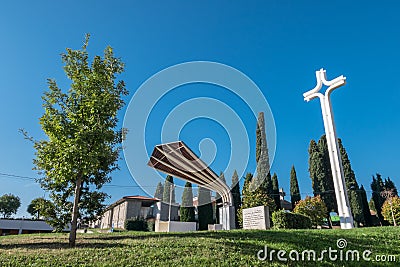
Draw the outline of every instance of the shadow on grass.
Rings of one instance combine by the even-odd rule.
[[[12,244],[0,245],[0,250],[5,249],[3,250],[22,249],[30,249],[34,250],[39,249],[70,249],[68,242],[41,242],[39,243],[14,244]],[[95,248],[93,249],[110,248],[121,248],[130,246],[126,244],[116,243],[98,242],[82,243],[77,242],[76,247],[71,249]]]

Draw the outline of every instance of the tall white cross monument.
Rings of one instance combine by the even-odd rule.
[[[342,75],[330,81],[326,81],[326,71],[323,69],[316,71],[317,84],[315,88],[303,94],[305,102],[318,97],[320,100],[322,112],[324,126],[326,134],[327,143],[334,185],[340,221],[341,229],[349,229],[353,228],[353,219],[347,193],[341,158],[339,154],[339,147],[337,139],[336,132],[330,98],[330,96],[333,90],[341,86],[345,85],[346,78]],[[324,94],[318,92],[322,89],[322,85],[328,86],[328,87]]]

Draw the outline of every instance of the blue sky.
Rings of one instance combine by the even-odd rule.
[[[343,74],[347,79],[347,84],[333,93],[332,98],[338,135],[346,147],[358,181],[369,189],[371,176],[377,172],[399,184],[398,166],[400,141],[398,137],[400,130],[398,100],[400,95],[397,81],[400,73],[400,29],[399,4],[395,1],[386,1],[379,4],[375,1],[239,1],[235,3],[231,1],[128,1],[70,1],[66,4],[53,1],[6,1],[0,11],[0,50],[2,54],[0,64],[0,112],[1,116],[0,147],[0,173],[37,177],[32,169],[33,147],[18,132],[18,128],[24,128],[37,139],[45,138],[37,121],[42,114],[41,96],[46,89],[46,78],[55,78],[63,89],[69,88],[62,69],[60,54],[68,47],[76,49],[81,46],[85,33],[91,33],[92,37],[89,46],[91,56],[101,54],[106,45],[111,45],[126,64],[126,70],[122,77],[131,93],[126,99],[127,103],[142,83],[156,73],[172,65],[196,60],[219,62],[233,67],[244,73],[258,85],[270,105],[275,121],[277,138],[275,159],[271,170],[278,174],[280,185],[288,192],[290,167],[295,164],[302,194],[311,194],[311,185],[307,170],[308,158],[307,150],[310,139],[317,139],[324,133],[319,101],[304,102],[302,94],[315,86],[315,71],[323,67],[327,70],[328,80]],[[251,146],[248,170],[254,170],[254,144],[255,120],[241,101],[217,86],[202,84],[191,84],[175,90],[158,102],[151,114],[147,126],[146,147],[150,148],[161,140],[160,131],[167,114],[183,101],[195,97],[215,98],[233,108],[245,126]],[[199,118],[186,124],[179,137],[200,153],[198,144],[205,138],[213,139],[217,152],[211,167],[217,172],[224,170],[229,162],[230,145],[228,132],[218,122]],[[18,215],[23,216],[31,199],[45,194],[32,180],[19,179],[0,175],[0,194],[11,193],[21,196],[22,202]],[[114,173],[112,185],[103,189],[112,195],[110,203],[125,195],[143,194],[132,178],[124,160],[120,160],[121,170]],[[204,156],[214,145],[207,139],[202,143]],[[126,109],[120,112],[121,126]],[[229,181],[232,174],[229,169],[225,175]],[[151,183],[147,191],[154,191]],[[137,166],[138,170],[147,166]]]

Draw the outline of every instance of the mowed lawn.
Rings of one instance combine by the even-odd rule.
[[[269,230],[265,231],[253,230],[241,230],[210,232],[206,231],[189,233],[162,233],[126,232],[78,234],[77,247],[72,249],[68,248],[68,234],[38,234],[0,237],[0,266],[163,266],[167,267],[174,266],[400,266],[400,227],[376,227],[372,228],[345,230]],[[257,259],[257,253],[261,250],[265,250],[266,245],[268,253],[272,250],[285,250],[287,259],[291,250],[295,250],[301,253],[305,250],[316,250],[316,261],[306,259],[298,261],[289,260],[285,262],[279,260],[274,252],[272,262],[268,257],[264,261]],[[329,246],[333,250],[337,250],[337,260],[330,260],[329,255],[324,255],[324,261],[317,261],[323,250],[329,250]],[[345,260],[346,250],[358,250],[360,255],[360,261]],[[345,239],[347,246],[342,249],[344,259],[340,261],[340,250],[337,246],[337,239]],[[362,259],[362,253],[366,250],[372,251],[369,262]],[[377,255],[379,260],[386,258],[386,262],[375,262]],[[390,254],[395,256],[395,262]],[[292,251],[292,256],[297,255]],[[264,252],[259,254],[264,257]]]

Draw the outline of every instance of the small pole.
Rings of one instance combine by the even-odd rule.
[[[173,190],[175,186],[174,184],[171,184],[170,189],[170,195],[169,208],[168,223],[168,232],[170,232],[171,216],[171,212],[172,200],[172,196]]]

